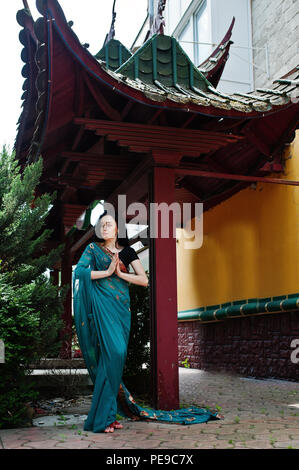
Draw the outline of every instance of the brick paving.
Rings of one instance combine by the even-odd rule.
[[[128,419],[121,420],[124,428],[108,434],[87,432],[83,430],[82,418],[75,424],[61,424],[57,425],[0,430],[0,447],[6,449],[172,449],[299,449],[299,383],[279,380],[260,380],[222,373],[180,368],[180,405],[190,405],[216,407],[224,417],[222,420],[188,426],[164,423],[148,422],[133,422]],[[89,404],[87,400],[84,409],[70,409],[67,413],[78,413],[87,412]],[[46,418],[42,416],[39,421],[47,423]],[[64,414],[66,419],[74,416]]]

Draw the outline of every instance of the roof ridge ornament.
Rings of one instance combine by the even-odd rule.
[[[27,0],[23,0],[23,4],[25,9],[28,10],[28,11],[30,14],[32,16],[30,8]]]
[[[165,23],[163,14],[165,9],[166,4],[166,0],[149,0],[149,8],[148,12],[149,16],[149,29],[144,40],[144,43],[151,37],[156,34],[164,34]],[[155,12],[155,4],[157,4]]]
[[[115,27],[116,15],[115,8],[116,0],[114,0],[112,10],[112,20],[109,32],[106,36],[103,46],[105,46],[110,40],[114,39],[115,35]]]

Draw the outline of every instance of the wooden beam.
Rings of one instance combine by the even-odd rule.
[[[130,112],[132,108],[135,103],[132,101],[128,101],[126,105],[124,107],[121,113],[121,120],[124,120],[128,114]]]
[[[76,150],[83,136],[84,132],[84,127],[80,127],[73,142],[72,147],[71,146],[72,151]]]
[[[80,126],[84,125],[87,129],[96,131],[105,130],[107,134],[117,134],[123,132],[132,135],[139,136],[140,134],[154,136],[154,135],[166,138],[181,138],[190,139],[193,141],[196,139],[204,139],[208,142],[213,142],[217,141],[231,143],[245,140],[246,137],[232,134],[226,134],[219,132],[197,130],[153,125],[133,123],[108,121],[80,118],[75,118],[74,123]]]
[[[148,121],[149,126],[151,124],[153,124],[153,123],[160,115],[163,111],[162,107],[161,109],[158,109],[152,116]]]
[[[121,155],[107,154],[103,153],[89,152],[91,153],[83,152],[76,152],[64,151],[59,155],[63,158],[66,158],[73,161],[78,161],[100,166],[106,169],[110,168],[115,170],[116,168],[120,166],[124,168],[129,168],[129,164],[126,159],[130,157],[130,154]]]
[[[179,152],[187,156],[198,156],[211,150],[211,146],[207,146],[203,144],[196,146],[197,145],[192,146],[187,144],[174,142],[152,141],[144,139],[144,140],[140,139],[135,141],[126,139],[117,140],[117,144],[122,147],[131,148],[143,149],[143,153],[147,153],[147,149],[160,150]]]
[[[258,182],[278,184],[283,184],[288,185],[299,186],[299,181],[274,178],[261,177],[257,176],[242,175],[212,172],[204,171],[185,166],[183,167],[175,168],[176,174],[197,176],[210,178],[223,179],[253,182]]]
[[[91,93],[97,104],[102,110],[106,115],[109,118],[115,121],[121,121],[121,114],[114,108],[113,108],[104,96],[99,90],[99,89],[95,87],[88,75],[85,72],[84,76],[85,84],[86,82],[88,88]]]
[[[107,155],[103,154],[89,153],[63,152],[61,155],[62,158],[66,158],[68,161],[77,161],[81,163],[87,165],[88,170],[88,177],[94,174],[94,175],[101,172],[105,173],[105,178],[108,180],[123,180],[127,175],[132,165],[126,159],[123,155]]]
[[[194,113],[182,124],[181,128],[186,129],[191,122],[197,117],[198,117],[198,115]]]
[[[188,150],[195,151],[201,153],[208,152],[212,149],[222,147],[222,143],[218,142],[192,141],[188,139],[182,139],[171,138],[163,139],[159,136],[151,137],[143,136],[142,134],[138,136],[119,135],[108,134],[106,138],[109,141],[117,141],[120,146],[131,146],[144,144],[145,147],[151,146],[156,148],[175,149],[177,148],[183,150],[184,148],[184,155]],[[102,135],[101,131],[97,131],[96,134]]]
[[[84,134],[85,130],[84,126],[81,126],[78,131],[71,147],[71,150],[74,151],[76,150]],[[85,112],[85,118],[89,118],[90,114],[90,109],[87,109]],[[85,89],[82,83],[79,85],[83,88],[83,92],[85,93]],[[80,112],[81,114],[81,109]],[[80,114],[75,114],[78,115]],[[82,80],[80,81],[82,82]],[[81,99],[80,97],[79,99]]]

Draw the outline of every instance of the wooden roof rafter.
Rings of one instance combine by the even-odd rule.
[[[98,154],[74,152],[62,152],[60,157],[68,162],[77,162],[88,167],[88,174],[92,174],[98,172],[96,171],[102,172],[101,171],[105,172],[106,178],[110,180],[123,180],[127,175],[130,169],[130,165],[127,160],[123,156],[104,154]]]
[[[160,126],[137,124],[109,121],[86,119],[74,119],[75,124],[82,126],[87,130],[92,130],[98,135],[104,136],[109,140],[117,142],[119,146],[127,147],[131,150],[142,151],[146,153],[151,149],[176,149],[184,155],[196,156],[219,148],[228,144],[240,141],[245,139],[245,137],[236,135],[197,130],[182,129]]]
[[[103,94],[99,89],[97,85],[88,75],[84,70],[82,73],[84,82],[86,83],[87,87],[94,99],[98,106],[108,118],[117,121],[121,121],[121,113],[112,106],[108,101]]]

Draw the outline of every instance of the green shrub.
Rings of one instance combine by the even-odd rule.
[[[0,275],[0,337],[5,345],[5,363],[0,365],[0,428],[21,426],[28,421],[26,417],[26,403],[37,398],[37,394],[28,383],[26,375],[30,372],[30,365],[42,357],[46,357],[52,354],[56,355],[60,344],[57,337],[58,330],[62,327],[61,315],[63,311],[52,304],[55,296],[56,287],[51,285],[47,278],[39,279],[31,284],[18,287],[11,286],[2,280],[4,276]]]
[[[64,248],[63,244],[49,251],[45,247],[45,243],[53,231],[44,228],[46,220],[52,207],[56,195],[43,194],[36,198],[36,188],[39,183],[43,162],[42,158],[33,164],[25,166],[22,173],[14,154],[4,147],[0,153],[0,339],[5,343],[5,363],[0,365],[0,428],[19,426],[27,422],[26,403],[38,396],[26,379],[30,365],[43,357],[57,355],[59,348],[58,333],[62,326],[61,319],[67,286],[62,288],[53,285],[44,274],[47,268],[52,267],[60,258]]]

